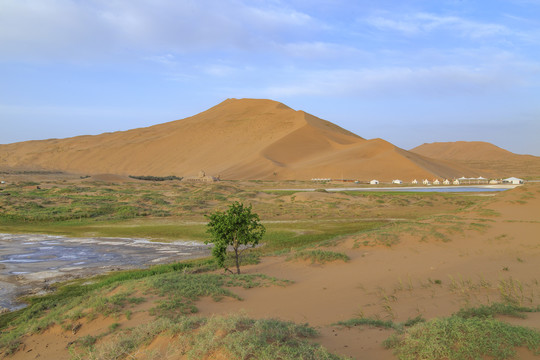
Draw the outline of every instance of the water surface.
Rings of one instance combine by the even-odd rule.
[[[88,276],[116,269],[137,268],[143,267],[153,264],[170,262],[209,255],[209,247],[200,243],[188,241],[180,241],[169,243],[150,242],[144,239],[116,238],[72,238],[59,236],[28,234],[0,234],[0,307],[14,309],[20,306],[15,300],[17,294],[27,291],[41,284],[45,285],[50,282],[79,276]]]

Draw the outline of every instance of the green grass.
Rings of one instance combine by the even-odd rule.
[[[515,347],[526,347],[538,355],[540,348],[540,333],[535,330],[508,324],[492,318],[463,318],[456,315],[448,318],[436,319],[423,323],[419,323],[398,334],[394,334],[384,342],[385,346],[393,349],[399,359],[451,360],[478,359],[488,357],[495,359],[507,359],[515,357]]]
[[[168,273],[150,278],[148,286],[160,296],[164,297],[153,310],[154,315],[170,318],[197,312],[195,302],[202,297],[210,297],[215,301],[220,301],[223,297],[228,297],[240,300],[242,299],[228,288],[235,287],[251,288],[265,286],[272,284],[284,286],[290,282],[258,274],[223,275],[217,274],[188,274]]]
[[[159,319],[153,322],[128,330],[119,331],[112,340],[103,341],[96,345],[80,350],[72,349],[73,359],[106,359],[133,358],[135,349],[139,355],[152,356],[149,351],[139,350],[159,335],[168,338],[167,354],[176,357],[184,356],[188,359],[221,358],[236,359],[275,359],[286,360],[307,359],[336,360],[345,358],[330,353],[320,345],[313,343],[309,340],[317,336],[316,330],[308,326],[273,319],[255,320],[239,315],[235,316],[217,316],[209,318],[193,317],[181,317],[173,321],[169,319]],[[153,359],[161,358],[159,353],[154,353]]]
[[[262,242],[265,243],[264,252],[272,252],[286,249],[299,248],[324,242],[340,236],[356,234],[366,231],[379,228],[387,224],[387,221],[361,221],[350,220],[346,221],[303,221],[287,223],[265,223],[267,230]]]
[[[454,315],[464,318],[470,318],[475,317],[482,318],[493,317],[497,315],[503,315],[520,318],[526,318],[525,313],[540,312],[540,306],[534,307],[528,307],[518,306],[514,304],[502,303],[494,303],[489,305],[482,305],[478,307],[474,307],[461,309]]]
[[[204,269],[216,269],[207,259],[183,263],[157,266],[146,270],[128,271],[94,278],[91,283],[81,280],[62,286],[54,293],[48,295],[28,298],[29,306],[21,310],[0,316],[0,330],[9,329],[0,333],[0,349],[14,349],[20,344],[19,340],[23,335],[41,331],[54,324],[64,325],[85,316],[92,318],[99,316],[118,316],[126,312],[132,306],[145,301],[144,297],[132,295],[136,288],[140,292],[157,294],[163,298],[153,310],[153,314],[159,317],[176,318],[181,315],[197,312],[195,301],[207,295],[217,301],[225,297],[240,299],[230,288],[238,287],[249,288],[274,285],[287,285],[289,281],[256,274],[227,276],[218,274],[205,273],[199,274],[189,272]],[[107,295],[119,286],[128,289],[112,295]]]
[[[392,329],[400,331],[405,327],[409,327],[414,325],[425,321],[421,316],[417,316],[402,323],[397,323],[393,321],[387,320],[376,319],[365,317],[354,318],[343,321],[338,322],[332,325],[340,326],[351,327],[365,326],[382,328],[387,329]]]
[[[346,262],[351,259],[345,254],[336,252],[316,249],[317,250],[304,250],[298,251],[286,258],[287,261],[296,260],[310,260],[312,264],[322,264],[326,263],[340,260]]]

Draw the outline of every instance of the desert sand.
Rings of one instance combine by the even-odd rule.
[[[350,258],[349,262],[338,261],[322,265],[301,261],[287,261],[285,256],[264,257],[259,264],[245,267],[244,273],[260,273],[295,281],[288,286],[245,289],[233,289],[245,300],[241,301],[226,298],[219,302],[204,298],[196,304],[202,316],[243,312],[253,318],[275,318],[310,324],[319,330],[320,336],[315,340],[334,352],[358,359],[394,359],[392,352],[383,348],[381,344],[393,331],[367,327],[344,328],[334,324],[338,321],[363,316],[396,321],[403,321],[420,315],[426,319],[448,316],[465,307],[500,302],[503,296],[513,296],[526,307],[540,305],[540,290],[538,266],[540,259],[540,185],[530,184],[501,193],[487,195],[485,203],[465,211],[429,218],[417,224],[418,228],[408,229],[397,227],[389,231],[399,238],[399,243],[391,247],[380,245],[373,241],[376,234],[349,236],[328,249],[346,253]],[[151,318],[147,312],[155,298],[134,308],[133,318],[100,318],[90,321],[81,318],[82,325],[77,333],[54,326],[41,333],[24,338],[24,348],[8,359],[69,359],[67,344],[85,335],[102,333],[114,322],[120,322],[123,329],[146,322]],[[540,330],[540,313],[530,313],[526,319],[502,318],[500,319]],[[153,350],[161,349],[164,359],[168,342],[167,337],[151,344]],[[520,359],[538,359],[532,353],[524,349],[519,349]],[[501,291],[507,284],[514,284],[514,291],[510,293]],[[445,237],[435,236],[430,227],[435,226]],[[143,358],[145,348],[138,353]]]
[[[302,111],[296,111],[279,102],[256,99],[229,99],[203,112],[188,118],[149,127],[93,136],[80,136],[72,138],[22,142],[0,146],[0,169],[51,170],[83,174],[149,175],[156,176],[196,176],[202,168],[207,174],[225,179],[265,179],[278,180],[322,178],[389,181],[396,178],[409,181],[415,178],[455,178],[463,176],[478,176],[484,174],[459,163],[445,160],[435,160],[399,148],[381,139],[367,140],[333,124]]]
[[[471,167],[495,177],[506,177],[510,176],[525,177],[532,177],[536,178],[540,176],[540,157],[536,156],[515,154],[492,144],[486,142],[476,141],[458,141],[454,142],[443,142],[427,143],[411,149],[410,152],[436,159],[457,162],[465,166]]]

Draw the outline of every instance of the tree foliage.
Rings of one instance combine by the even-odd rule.
[[[259,216],[255,213],[252,213],[252,206],[245,207],[242,203],[234,202],[226,212],[217,211],[207,216],[209,222],[207,225],[207,231],[211,236],[211,240],[206,241],[206,243],[214,243],[212,254],[217,261],[219,266],[232,273],[232,272],[226,265],[227,250],[230,246],[234,253],[234,258],[237,274],[240,274],[240,262],[242,253],[247,249],[257,245],[262,238],[265,232],[265,228],[260,222]]]

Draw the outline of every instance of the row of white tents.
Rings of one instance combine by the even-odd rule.
[[[524,183],[525,180],[514,177],[499,180],[495,179],[490,180],[484,177],[472,178],[461,177],[457,179],[452,180],[446,179],[443,180],[435,179],[431,182],[427,179],[422,180],[422,185],[446,185],[481,184],[514,184],[518,185]],[[397,179],[392,180],[392,184],[403,184],[404,181]],[[370,181],[370,184],[375,185],[380,183],[375,179]],[[410,182],[414,185],[419,184],[419,180],[415,179]]]

